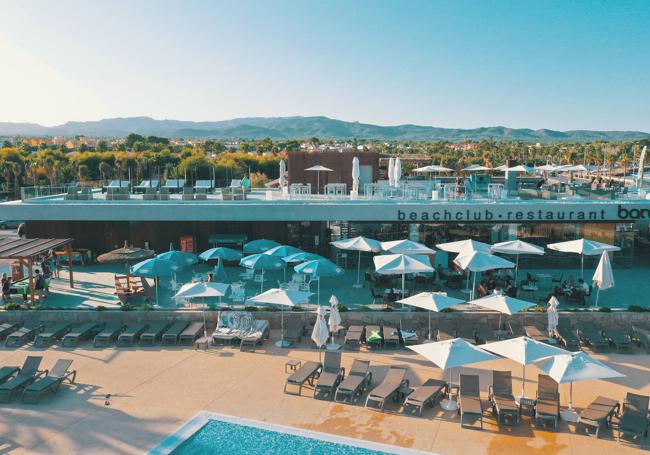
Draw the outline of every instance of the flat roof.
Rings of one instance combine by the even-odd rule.
[[[25,259],[32,258],[43,255],[58,247],[71,243],[73,239],[33,239],[11,238],[0,239],[0,258],[7,259]]]

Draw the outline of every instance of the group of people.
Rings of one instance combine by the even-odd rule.
[[[36,263],[41,267],[34,269],[34,275],[33,279],[34,283],[34,290],[39,299],[42,300],[47,297],[47,282],[54,276],[59,277],[57,259],[51,250],[48,254],[40,258]],[[2,299],[4,303],[10,303],[13,278],[6,273],[3,273],[0,279],[0,284],[2,291]],[[27,301],[28,296],[27,292],[22,296],[24,301]]]
[[[514,278],[509,270],[505,270],[500,273],[496,273],[493,271],[488,271],[483,274],[483,277],[479,284],[478,291],[479,297],[484,297],[491,294],[498,295],[503,295],[515,298],[517,295],[517,287]],[[528,274],[527,280],[533,280],[533,277]]]
[[[591,287],[585,282],[583,278],[578,279],[577,284],[571,275],[561,285],[554,288],[553,295],[556,297],[567,297],[567,299],[578,302],[582,304],[586,304],[586,299],[591,293]]]

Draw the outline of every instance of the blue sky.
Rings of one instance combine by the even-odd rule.
[[[382,124],[410,123],[463,128],[500,125],[533,128],[650,130],[650,2],[646,1],[381,1],[155,1],[58,1],[2,0],[0,36],[0,121],[31,121],[51,125],[67,121],[141,115],[188,120],[217,120],[248,116],[325,115],[335,118]]]

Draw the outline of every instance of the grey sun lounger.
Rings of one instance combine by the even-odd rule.
[[[125,325],[107,325],[94,337],[94,341],[93,343],[95,347],[105,347],[109,346],[113,342],[117,341],[118,337],[126,327]]]
[[[439,326],[436,331],[436,341],[446,341],[451,340],[456,338],[456,327],[449,325],[443,327]]]
[[[396,349],[399,349],[401,341],[400,331],[396,327],[384,326],[383,329],[383,333],[384,339],[383,344],[385,348],[392,347]]]
[[[172,324],[166,332],[162,336],[162,341],[161,341],[163,345],[174,345],[178,344],[181,333],[186,329],[189,324],[189,321],[180,321]]]
[[[301,318],[297,317],[289,319],[286,324],[284,328],[284,332],[283,336],[284,340],[289,342],[292,346],[299,342],[302,338],[304,330],[304,323]]]
[[[620,407],[620,403],[616,400],[610,399],[599,395],[591,404],[580,413],[577,425],[582,425],[585,427],[595,428],[595,434],[598,439],[600,429],[604,426],[609,426],[614,415],[618,414]]]
[[[482,403],[480,395],[479,375],[472,375],[460,374],[460,380],[458,402],[459,407],[458,412],[460,416],[460,421],[461,429],[464,425],[464,419],[466,415],[475,417],[479,419],[481,427],[483,429],[483,412]]]
[[[255,351],[257,345],[262,343],[264,339],[269,337],[270,329],[270,323],[266,320],[254,320],[255,325],[250,331],[240,335],[240,351]]]
[[[487,323],[481,323],[477,325],[476,336],[478,343],[483,344],[491,342],[498,341],[498,337],[496,335],[495,331],[491,329]]]
[[[549,343],[549,336],[545,333],[538,327],[534,325],[527,325],[523,327],[527,337],[531,338],[536,341],[544,343]]]
[[[136,323],[127,327],[123,332],[118,335],[117,342],[117,346],[133,346],[137,342],[138,342],[141,336],[145,331],[149,327],[147,323]]]
[[[520,408],[515,401],[512,391],[512,375],[511,371],[493,371],[493,380],[492,384],[489,388],[489,396],[493,411],[497,418],[497,425],[506,424],[514,419],[514,424],[519,424],[520,420]]]
[[[625,436],[638,437],[640,445],[643,439],[647,434],[649,419],[649,413],[648,409],[650,397],[636,394],[628,392],[622,408],[622,413],[619,420],[617,439],[620,443],[621,436]]]
[[[14,332],[22,326],[22,323],[15,323],[5,322],[1,324],[0,325],[0,340],[4,340],[8,335]]]
[[[639,346],[645,348],[646,352],[650,352],[650,331],[648,328],[639,326],[634,324],[632,328],[633,332],[632,335],[634,340]]]
[[[394,401],[399,401],[400,395],[400,389],[409,385],[409,381],[405,379],[406,373],[406,369],[401,367],[391,367],[388,371],[382,383],[380,384],[370,391],[366,400],[365,406],[372,409],[383,411],[387,399],[393,397]]]
[[[0,385],[0,402],[4,403],[9,402],[14,394],[22,390],[34,381],[43,375],[47,374],[47,370],[41,371],[37,368],[39,368],[42,357],[38,356],[28,356],[24,365],[20,372],[15,377]]]
[[[355,359],[347,376],[339,385],[334,396],[334,400],[338,402],[345,402],[349,399],[349,403],[353,403],[356,398],[362,395],[371,384],[372,374],[369,370],[370,361]]]
[[[92,338],[103,329],[104,326],[93,322],[87,323],[72,329],[66,334],[64,336],[62,340],[62,345],[65,347],[74,347],[78,346],[79,342],[88,340]]]
[[[35,367],[32,365],[36,364],[37,369],[42,357],[28,356],[23,363],[23,367],[13,366],[6,366],[0,367],[0,384],[7,382],[9,380],[22,371],[27,370]]]
[[[404,404],[404,413],[415,413],[421,415],[426,405],[434,406],[444,395],[447,389],[447,381],[430,378],[420,386],[413,389],[413,390],[406,398]]]
[[[32,324],[21,327],[7,336],[5,344],[8,347],[18,347],[23,345],[35,339],[38,334],[43,328],[43,324],[37,323],[39,324]]]
[[[362,342],[364,331],[364,326],[360,325],[353,325],[348,328],[345,336],[344,347],[347,349],[355,350],[359,350]]]
[[[524,329],[520,323],[514,321],[510,321],[508,322],[508,326],[509,336],[512,338],[520,337],[522,336],[526,336],[526,333]]]
[[[285,383],[284,389],[284,393],[297,395],[301,395],[302,388],[306,382],[313,386],[314,384],[314,380],[318,378],[322,369],[322,364],[318,362],[306,362],[295,372],[288,377]],[[297,386],[297,393],[289,391],[289,388],[292,388]]]
[[[556,329],[559,339],[560,344],[568,350],[573,351],[580,351],[580,340],[576,329],[571,327],[571,325],[567,322],[561,322],[565,319],[560,319],[559,323]]]
[[[178,344],[183,345],[192,345],[199,338],[203,335],[204,331],[204,326],[203,322],[193,322],[183,330],[179,336]]]
[[[23,391],[22,400],[25,403],[38,403],[43,395],[48,392],[57,393],[61,384],[67,379],[72,385],[76,377],[76,370],[70,370],[70,366],[74,360],[66,359],[59,359],[46,376],[36,380],[27,386]]]
[[[56,341],[61,340],[64,335],[68,333],[71,329],[71,325],[68,323],[61,323],[63,324],[58,324],[50,328],[45,329],[37,335],[34,341],[34,346],[39,347],[47,347],[51,345]]]
[[[314,388],[314,398],[326,398],[333,399],[337,388],[345,376],[345,369],[341,365],[341,359],[342,355],[340,351],[327,351],[326,350],[322,369]]]
[[[538,427],[540,423],[549,422],[553,423],[553,431],[558,429],[560,403],[560,397],[558,387],[558,383],[549,376],[541,374],[538,377],[538,386],[536,403],[535,408],[535,426]]]
[[[584,322],[580,325],[578,333],[580,338],[583,343],[591,347],[596,350],[603,350],[609,348],[609,343],[607,339],[603,336],[602,330],[597,328],[593,323],[589,322]]]
[[[632,344],[630,334],[623,329],[623,328],[611,326],[611,327],[606,328],[603,334],[604,338],[611,344],[615,345],[618,353],[622,350],[630,352],[632,348]]]
[[[165,321],[165,322],[154,323],[147,328],[141,335],[139,341],[141,345],[153,345],[162,338],[163,335],[170,325],[170,323]]]

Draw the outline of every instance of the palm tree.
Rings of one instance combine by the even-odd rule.
[[[99,169],[101,176],[101,180],[103,181],[110,177],[112,172],[112,170],[111,166],[107,163],[103,161],[99,164]]]
[[[20,197],[20,187],[21,181],[20,177],[22,176],[23,172],[23,168],[21,163],[17,161],[13,161],[11,164],[11,168],[14,178],[14,194],[16,198]]]

